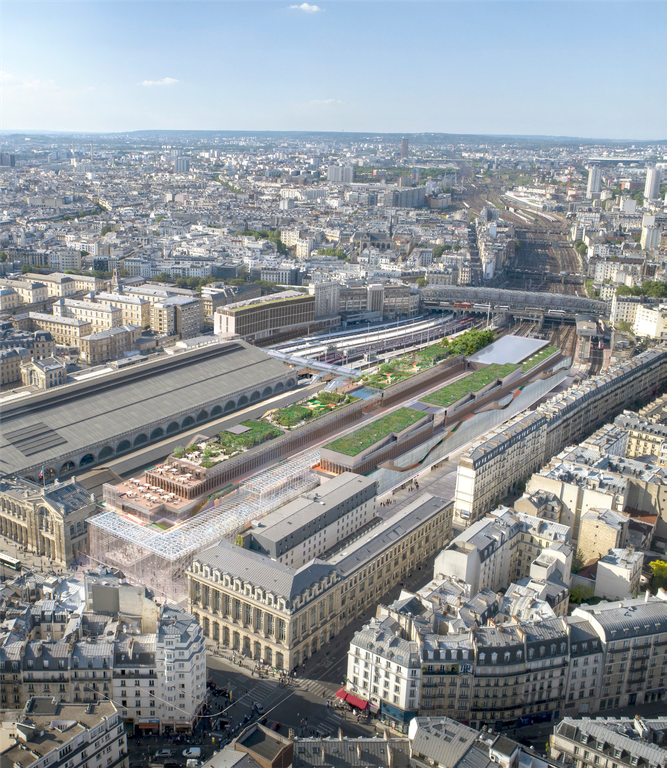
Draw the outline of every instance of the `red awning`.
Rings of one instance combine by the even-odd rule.
[[[336,696],[345,702],[358,709],[364,710],[368,707],[368,702],[360,699],[354,696],[347,691],[343,687],[337,691]]]
[[[365,710],[368,706],[368,702],[360,699],[348,693],[347,700],[346,698],[347,703],[356,708],[361,710]]]

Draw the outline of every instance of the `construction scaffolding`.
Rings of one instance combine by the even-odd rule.
[[[318,485],[319,480],[311,468],[319,462],[319,450],[308,450],[286,461],[241,483],[236,491],[221,497],[211,496],[200,512],[191,519],[167,528],[157,524],[148,524],[138,518],[109,509],[88,521],[89,556],[94,562],[119,568],[131,582],[145,585],[154,590],[155,594],[180,603],[186,601],[186,571],[196,554],[223,539],[231,540],[249,524]],[[113,498],[113,494],[105,495],[106,500]]]

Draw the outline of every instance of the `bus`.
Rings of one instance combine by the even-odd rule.
[[[0,553],[0,565],[4,566],[5,568],[9,568],[17,572],[20,572],[22,566],[21,561],[4,553]]]

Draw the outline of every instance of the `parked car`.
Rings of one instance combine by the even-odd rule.
[[[156,752],[155,756],[158,758],[167,758],[172,756],[172,750],[166,749],[161,749]]]
[[[186,749],[182,753],[183,757],[188,758],[201,758],[201,748],[195,747],[191,747]]]

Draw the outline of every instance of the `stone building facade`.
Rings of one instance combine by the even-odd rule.
[[[87,519],[97,512],[95,496],[86,491],[74,478],[67,481],[44,486],[22,479],[4,479],[0,481],[0,533],[20,546],[38,555],[47,557],[55,564],[69,567],[87,548]]]

